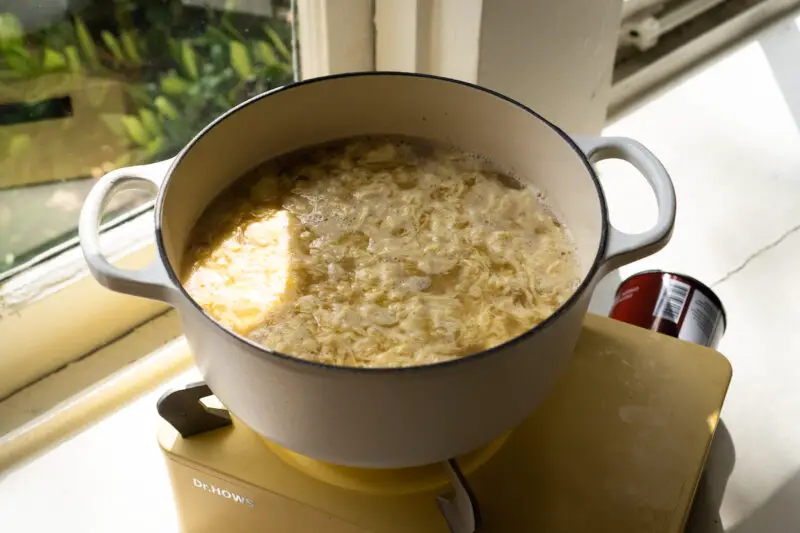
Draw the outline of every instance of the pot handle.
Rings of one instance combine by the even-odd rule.
[[[170,279],[162,262],[157,258],[147,267],[137,270],[124,269],[113,265],[102,253],[99,238],[101,216],[110,199],[117,193],[126,190],[147,190],[156,193],[172,163],[172,159],[151,164],[117,169],[103,176],[91,189],[82,207],[79,222],[79,234],[82,251],[90,271],[100,284],[114,291],[171,303],[175,302],[176,289]]]
[[[592,163],[607,159],[622,159],[632,164],[649,183],[655,195],[658,208],[658,219],[653,227],[641,233],[631,234],[620,231],[608,223],[608,239],[604,261],[609,271],[648,256],[662,249],[670,239],[674,226],[676,210],[676,198],[672,182],[666,170],[659,160],[645,147],[635,140],[623,137],[573,137],[574,141]]]

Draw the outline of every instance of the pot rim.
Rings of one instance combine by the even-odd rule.
[[[602,266],[608,238],[608,208],[599,179],[587,156],[567,133],[527,106],[501,93],[472,83],[436,75],[395,71],[364,71],[329,75],[300,81],[259,94],[227,111],[206,126],[174,157],[165,177],[155,205],[155,230],[157,251],[169,278],[185,298],[206,318],[216,327],[233,339],[244,343],[254,350],[254,354],[262,358],[273,357],[284,362],[304,366],[309,369],[328,370],[369,374],[399,374],[446,368],[468,362],[474,362],[525,340],[538,331],[549,327],[572,307],[589,287]],[[187,292],[166,255],[162,227],[162,213],[166,188],[173,171],[199,140],[217,125],[235,113],[264,98],[299,87],[342,78],[379,76],[390,77],[414,77],[460,85],[483,92],[512,104],[542,122],[560,136],[572,149],[583,163],[595,187],[601,210],[601,235],[597,252],[589,270],[571,296],[546,319],[523,333],[497,346],[456,359],[427,364],[404,367],[350,367],[312,361],[271,350],[229,329],[208,314]]]

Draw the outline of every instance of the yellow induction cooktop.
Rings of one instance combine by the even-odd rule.
[[[448,463],[398,471],[364,471],[316,462],[271,445],[235,419],[222,427],[186,438],[165,422],[158,437],[168,464],[183,532],[348,533],[441,533],[474,530],[484,533],[515,532],[682,533],[731,376],[730,364],[719,352],[591,314],[587,318],[571,364],[546,401],[519,427],[485,447],[455,461],[463,473],[463,485],[454,481]],[[440,500],[458,495],[462,485],[471,489],[469,497],[479,511],[479,527],[463,523],[456,529],[445,516]]]

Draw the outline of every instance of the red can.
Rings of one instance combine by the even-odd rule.
[[[727,323],[726,313],[719,297],[706,285],[692,277],[675,273],[660,271],[646,271],[632,276],[623,282],[617,289],[613,306],[609,316],[615,319],[691,342],[716,348],[725,331]]]

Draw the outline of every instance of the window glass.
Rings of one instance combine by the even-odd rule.
[[[115,168],[158,161],[176,154],[201,128],[229,108],[258,93],[293,81],[296,70],[292,0],[53,0],[42,2],[0,0],[0,279],[75,237],[80,207],[91,186],[103,174]],[[147,207],[150,196],[142,193],[117,194],[108,210],[107,220],[116,222]]]

